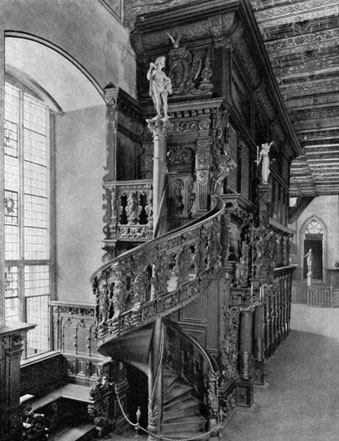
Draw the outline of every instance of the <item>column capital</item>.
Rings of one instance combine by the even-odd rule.
[[[153,136],[154,140],[161,138],[166,138],[170,131],[173,129],[174,125],[167,119],[154,118],[152,119],[146,119],[147,125]]]

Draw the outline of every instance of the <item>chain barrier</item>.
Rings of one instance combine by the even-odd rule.
[[[218,438],[219,436],[221,428],[222,430],[222,425],[218,424],[212,429],[208,431],[194,437],[186,438],[174,438],[164,437],[163,435],[159,435],[152,433],[141,427],[139,423],[133,423],[128,417],[124,410],[117,391],[117,387],[115,384],[115,393],[117,398],[118,404],[123,415],[127,422],[137,430],[141,430],[147,434],[162,441],[192,441],[204,438],[206,436],[210,435],[214,432],[218,431]]]

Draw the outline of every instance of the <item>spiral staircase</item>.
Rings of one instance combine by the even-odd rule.
[[[216,411],[215,404],[218,391],[217,383],[220,376],[219,368],[207,352],[194,338],[183,331],[178,324],[170,319],[176,311],[180,310],[208,290],[212,278],[220,277],[221,272],[224,241],[223,219],[224,205],[221,200],[216,200],[214,208],[203,217],[173,231],[151,240],[113,259],[96,271],[92,277],[93,288],[97,299],[98,351],[102,354],[132,366],[144,372],[148,378],[148,422],[147,431],[151,434],[161,437],[209,439],[211,425],[216,419]]]

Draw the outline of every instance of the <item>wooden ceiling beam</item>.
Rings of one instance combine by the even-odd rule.
[[[264,24],[266,26],[270,24],[278,26],[295,22],[310,20],[330,16],[334,14],[339,14],[339,5],[337,0],[321,0],[317,1],[311,0],[294,1],[292,4],[290,1],[286,1],[282,5],[280,1],[277,6],[274,6],[274,1],[272,6],[272,0],[268,6],[263,1],[259,2],[256,0],[250,0],[255,13],[256,19],[260,27]]]

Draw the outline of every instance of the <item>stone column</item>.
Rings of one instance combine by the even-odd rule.
[[[161,215],[161,203],[164,193],[167,174],[167,163],[166,159],[167,151],[166,140],[168,132],[172,125],[168,120],[153,119],[151,120],[147,120],[149,128],[153,135],[154,148],[153,167],[153,214],[154,236],[157,237],[160,226],[159,224]]]
[[[21,440],[22,429],[20,405],[20,362],[23,349],[23,344],[24,338],[28,330],[33,329],[35,325],[22,324],[16,327],[11,327],[4,326],[0,328],[0,439],[3,441],[17,441]]]

